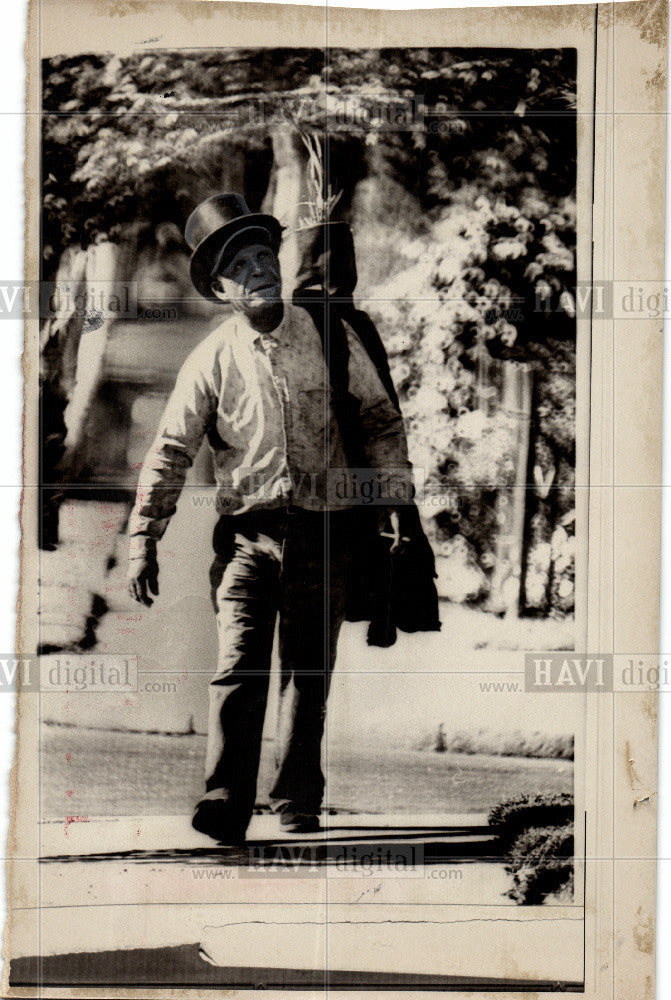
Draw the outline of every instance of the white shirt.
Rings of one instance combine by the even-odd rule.
[[[272,334],[257,334],[240,313],[228,318],[192,352],[183,365],[139,477],[136,503],[130,518],[131,556],[144,554],[148,539],[160,540],[175,509],[188,469],[206,435],[212,451],[216,486],[216,506],[220,513],[236,513],[290,504],[315,511],[352,505],[335,486],[349,470],[343,444],[332,406],[332,390],[319,333],[305,309],[286,303],[283,321]],[[345,324],[349,349],[349,392],[359,402],[366,457],[372,469],[391,469],[412,480],[402,419],[390,401],[375,368],[356,334]]]

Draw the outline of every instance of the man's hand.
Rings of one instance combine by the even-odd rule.
[[[392,509],[380,508],[380,523],[379,534],[383,537],[387,538],[391,540],[390,553],[395,553],[404,550],[411,539],[407,534],[404,534],[404,527],[403,522],[406,518],[402,518],[398,509]]]
[[[159,595],[158,578],[158,561],[155,553],[150,552],[143,556],[130,559],[128,571],[128,587],[130,595],[135,601],[149,607],[154,603],[149,595],[150,591],[155,597]]]

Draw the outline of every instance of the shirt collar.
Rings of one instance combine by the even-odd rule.
[[[289,304],[285,301],[283,318],[279,326],[269,333],[262,333],[254,329],[244,315],[240,314],[236,314],[235,319],[235,324],[236,332],[242,341],[251,345],[257,342],[265,340],[272,342],[280,342],[289,316]]]

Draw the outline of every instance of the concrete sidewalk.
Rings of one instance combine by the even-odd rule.
[[[24,897],[33,907],[75,907],[81,904],[120,906],[144,904],[158,905],[191,904],[254,906],[300,900],[311,903],[401,904],[410,899],[428,905],[488,906],[508,911],[517,909],[506,893],[511,884],[497,843],[482,814],[417,816],[342,814],[322,817],[326,829],[306,836],[282,832],[276,816],[254,816],[244,846],[221,846],[190,828],[190,816],[92,819],[42,823],[40,831],[40,863],[25,859],[13,864]],[[549,901],[542,909],[567,910],[565,905]],[[123,935],[125,948],[138,942]]]
[[[222,846],[191,828],[189,816],[87,819],[72,816],[69,822],[44,822],[40,828],[40,863],[26,859],[14,862],[15,877],[26,902],[35,907],[76,907],[83,901],[91,905],[170,904],[177,903],[256,905],[295,900],[297,891],[305,902],[400,903],[408,898],[409,887],[415,902],[515,907],[505,894],[510,884],[497,844],[482,816],[401,816],[339,814],[322,817],[326,829],[311,835],[288,834],[280,829],[277,816],[254,815],[244,846]],[[124,947],[138,942],[124,936]]]
[[[228,863],[244,863],[249,845],[296,844],[319,844],[390,843],[400,841],[444,846],[446,858],[480,858],[486,856],[500,857],[495,837],[488,826],[486,814],[451,814],[397,815],[349,813],[324,814],[321,819],[323,829],[313,834],[294,834],[283,831],[276,816],[266,813],[253,816],[247,832],[247,842],[242,848],[218,847],[212,839],[193,830],[188,815],[142,817],[69,817],[64,821],[46,821],[40,825],[41,861],[79,861],[110,858],[149,859],[168,859],[173,856],[201,857],[209,853],[221,859],[223,850]]]

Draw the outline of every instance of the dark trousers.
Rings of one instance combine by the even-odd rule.
[[[244,825],[249,821],[254,806],[275,624],[279,613],[280,702],[276,748],[276,773],[270,796],[272,809],[293,815],[319,813],[325,784],[320,761],[327,699],[339,633],[345,612],[349,514],[345,510],[329,514],[284,510],[235,516],[235,531],[224,559],[217,557],[212,572],[213,592],[217,613],[219,655],[217,671],[211,682],[206,765],[207,798],[223,798],[231,807],[231,819]]]

